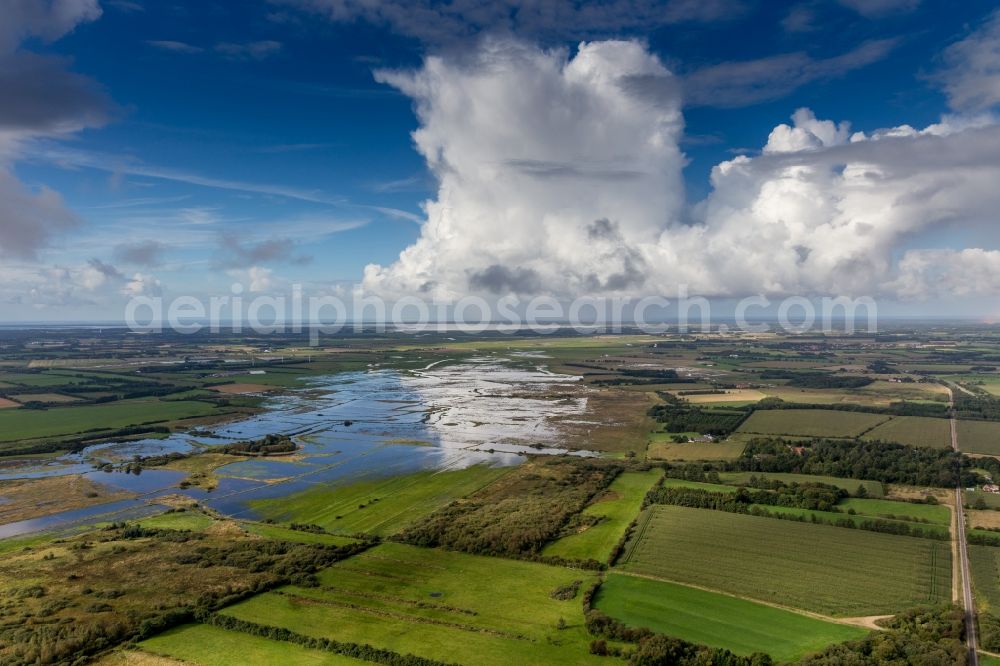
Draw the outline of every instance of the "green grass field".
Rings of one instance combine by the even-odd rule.
[[[858,412],[811,409],[787,409],[785,410],[768,410],[756,411],[739,427],[738,432],[766,435],[781,435],[829,437],[855,437],[888,420],[888,416]]]
[[[308,649],[292,643],[272,640],[243,633],[229,631],[209,625],[190,624],[174,628],[141,642],[138,646],[146,652],[156,655],[170,657],[201,666],[229,666],[234,663],[253,664],[282,664],[292,666],[360,666],[366,662],[324,651]]]
[[[706,442],[676,443],[672,441],[670,433],[653,433],[650,437],[650,442],[647,448],[647,458],[654,460],[687,461],[710,460],[727,460],[739,457],[745,447],[744,442],[732,441]]]
[[[0,411],[0,441],[4,442],[45,437],[65,436],[90,431],[107,430],[154,422],[158,423],[187,418],[209,416],[220,412],[215,406],[204,402],[192,401],[166,401],[155,398],[143,398],[97,405],[57,407],[46,410],[9,409]]]
[[[614,480],[605,493],[582,512],[587,515],[600,517],[602,521],[581,532],[564,537],[549,545],[543,550],[543,554],[578,559],[593,559],[603,562],[609,558],[614,547],[622,537],[628,524],[638,515],[645,494],[662,474],[660,469],[643,472],[623,472]]]
[[[969,560],[977,605],[981,610],[990,610],[996,613],[1000,610],[1000,548],[972,544],[968,546]]]
[[[45,387],[87,383],[86,379],[77,377],[67,376],[63,374],[50,372],[28,373],[0,372],[0,378],[6,385],[16,385],[24,387]]]
[[[949,545],[931,540],[677,506],[653,506],[647,512],[624,556],[621,567],[626,571],[709,588],[753,599],[838,616],[857,616],[894,613],[911,606],[950,599],[951,574]]]
[[[733,485],[729,485],[709,483],[705,483],[667,477],[662,482],[662,487],[685,488],[698,489],[710,492],[736,492],[737,488]]]
[[[923,401],[946,402],[948,397],[946,388],[939,384],[927,382],[893,382],[881,380],[877,380],[872,383],[857,390],[858,394],[869,394],[876,395],[889,401]]]
[[[424,471],[412,474],[356,483],[341,487],[328,487],[320,486],[286,497],[250,502],[251,508],[262,517],[279,521],[317,524],[329,531],[350,534],[362,532],[385,536],[393,534],[412,522],[429,514],[452,501],[474,492],[508,472],[511,468],[497,468],[478,465],[454,471]]]
[[[879,405],[885,406],[890,402],[888,398],[875,393],[846,389],[823,389],[801,388],[778,385],[779,386],[761,388],[760,391],[768,396],[779,398],[787,402],[792,402],[812,404],[861,404],[874,406]]]
[[[959,420],[957,424],[957,434],[960,448],[964,453],[977,453],[996,456],[1000,455],[1000,422],[981,421]]]
[[[841,502],[836,506],[846,512],[853,508],[859,515],[888,518],[893,516],[900,519],[910,519],[925,520],[931,523],[942,525],[950,525],[951,513],[947,506],[874,499],[849,498]]]
[[[276,387],[304,387],[303,379],[312,373],[306,368],[267,368],[264,374],[244,374],[228,376],[223,380],[227,383],[246,384],[257,384]],[[219,385],[219,379],[212,381],[207,381],[205,385]]]
[[[864,434],[863,440],[879,440],[898,443],[911,446],[930,448],[950,448],[951,444],[949,419],[940,418],[909,416],[896,416]]]
[[[972,386],[977,386],[991,395],[1000,396],[1000,375],[988,374],[967,373],[962,375],[942,376],[943,379],[959,384],[966,384]]]
[[[875,498],[882,498],[885,493],[882,483],[877,481],[850,479],[829,476],[786,473],[723,472],[719,474],[724,483],[737,484],[746,483],[750,477],[755,475],[759,477],[764,476],[769,479],[778,480],[788,483],[821,483],[835,486],[846,490],[853,495],[860,485],[865,487],[869,496]]]
[[[583,591],[597,578],[594,573],[534,563],[385,543],[319,573],[319,588],[288,587],[254,597],[225,609],[222,613],[246,620],[290,629],[302,634],[359,643],[449,662],[487,666],[508,666],[512,664],[605,664],[606,660],[588,653],[591,637],[586,633],[580,596],[562,600],[551,597],[553,591],[578,581]],[[562,618],[566,628],[557,628]]]
[[[743,656],[764,651],[779,661],[790,661],[834,643],[861,638],[869,632],[861,628],[834,623],[738,598],[671,583],[611,573],[596,595],[595,606],[609,615],[635,627],[643,627],[692,642],[727,649]]]

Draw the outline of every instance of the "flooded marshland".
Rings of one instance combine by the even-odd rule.
[[[166,438],[101,444],[38,464],[24,464],[0,470],[0,479],[72,474],[83,474],[95,482],[136,493],[137,497],[0,526],[0,538],[43,530],[68,528],[80,524],[137,517],[162,510],[155,500],[163,495],[182,493],[230,516],[254,518],[247,504],[252,500],[280,497],[306,490],[316,484],[332,486],[426,470],[455,470],[478,464],[503,466],[519,464],[526,453],[545,454],[567,453],[560,447],[560,422],[579,422],[586,414],[588,390],[573,376],[551,373],[536,359],[493,355],[459,361],[442,360],[417,370],[376,369],[307,378],[299,388],[268,398],[261,413],[196,433],[175,433]],[[155,468],[143,469],[140,474],[97,470],[94,466],[171,453],[190,454],[235,441],[258,439],[269,434],[291,435],[300,447],[293,455],[235,461],[214,471],[221,482],[213,491],[177,487],[185,472]]]

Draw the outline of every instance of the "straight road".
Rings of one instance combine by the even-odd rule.
[[[957,535],[962,588],[962,599],[965,612],[966,641],[968,652],[968,665],[973,666],[978,666],[976,614],[972,591],[965,525],[961,478],[955,490],[956,529]],[[950,403],[952,410],[950,421],[951,442],[953,450],[959,452],[959,447],[957,433],[957,423],[954,412],[954,397],[953,390],[949,387]]]

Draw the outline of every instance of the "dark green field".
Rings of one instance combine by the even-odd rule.
[[[748,655],[757,652],[765,652],[782,661],[792,660],[836,642],[857,639],[868,633],[862,628],[828,622],[785,610],[725,595],[667,582],[611,573],[602,585],[595,600],[596,607],[631,626],[647,628],[697,643],[728,649],[738,654]]]

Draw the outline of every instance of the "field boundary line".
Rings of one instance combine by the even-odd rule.
[[[620,564],[627,564],[631,559],[644,537],[652,518],[652,512],[649,507],[640,511],[639,520],[640,521],[633,535],[627,542],[628,548],[620,560]]]
[[[873,425],[857,434],[854,438],[859,439],[877,428],[887,424],[895,419],[897,417],[894,415],[889,415],[885,420]]]

